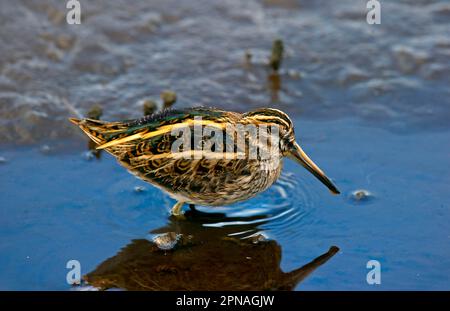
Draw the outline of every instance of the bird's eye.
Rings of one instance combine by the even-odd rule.
[[[281,151],[285,152],[286,151],[290,149],[291,149],[291,148],[293,144],[293,142],[292,142],[288,139],[282,139],[280,142],[280,147]]]

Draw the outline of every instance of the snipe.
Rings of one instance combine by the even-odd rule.
[[[177,201],[172,210],[173,215],[180,215],[184,203],[211,206],[225,205],[248,199],[265,190],[273,184],[281,173],[283,156],[292,158],[303,166],[329,188],[332,193],[339,194],[338,190],[330,180],[314,162],[308,157],[295,140],[293,123],[285,113],[276,109],[267,108],[255,110],[247,113],[239,113],[210,108],[192,108],[181,110],[168,110],[135,120],[119,122],[110,122],[88,119],[69,119],[77,125],[98,145],[97,149],[104,149],[113,155],[120,163],[132,173],[166,192]]]

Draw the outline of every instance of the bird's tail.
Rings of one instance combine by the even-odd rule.
[[[119,122],[109,122],[92,119],[84,119],[70,118],[69,120],[74,124],[80,127],[81,130],[94,142],[98,145],[102,145],[106,143],[111,137],[120,132],[123,132],[126,128],[123,123]],[[115,150],[111,149],[112,150],[106,150],[114,154],[115,154]]]
[[[100,145],[106,142],[107,139],[105,134],[108,122],[90,119],[82,119],[70,118],[69,120],[76,125],[79,126],[82,131],[92,140],[97,144]]]

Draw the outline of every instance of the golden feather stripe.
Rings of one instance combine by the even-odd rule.
[[[218,123],[213,121],[205,120],[189,120],[183,123],[167,125],[161,127],[157,130],[147,133],[137,133],[133,135],[111,141],[97,147],[96,149],[103,149],[120,144],[138,139],[147,139],[164,134],[170,132],[175,129],[179,128],[188,127],[192,125],[207,125],[221,129],[223,129],[226,127],[226,123]]]
[[[263,120],[267,121],[268,120],[277,120],[279,121],[288,127],[289,127],[289,125],[286,121],[281,118],[274,116],[263,116],[259,115],[257,116],[253,116],[249,118],[257,121]],[[273,124],[277,125],[276,123]]]

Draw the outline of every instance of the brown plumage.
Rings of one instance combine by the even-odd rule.
[[[282,160],[284,156],[289,156],[296,160],[327,185],[332,192],[339,193],[337,189],[325,175],[306,155],[295,141],[294,131],[292,122],[286,114],[278,110],[268,108],[260,109],[243,114],[210,108],[191,108],[182,110],[168,110],[136,120],[119,122],[108,122],[89,119],[70,119],[76,124],[101,148],[112,154],[127,169],[140,178],[167,192],[178,201],[172,210],[172,214],[179,215],[181,207],[185,203],[211,206],[224,205],[248,199],[265,190],[273,184],[279,176],[282,168]],[[255,134],[246,130],[242,131],[242,127],[258,130]]]

